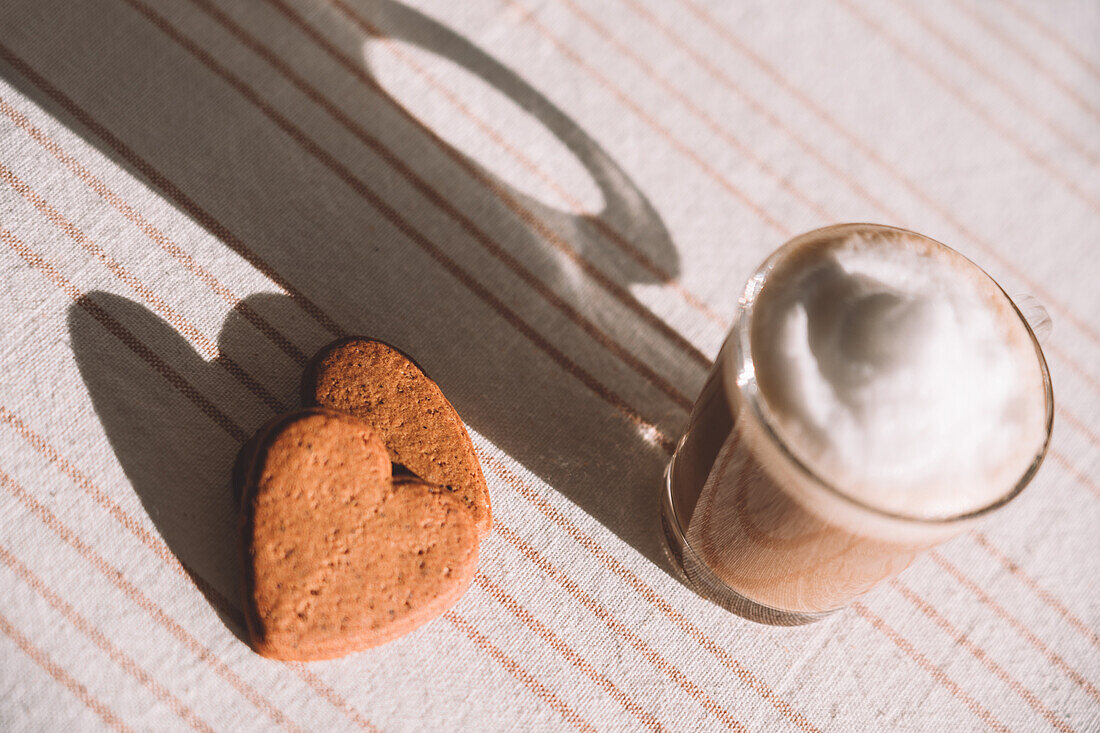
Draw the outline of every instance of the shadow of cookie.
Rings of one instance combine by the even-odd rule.
[[[243,438],[272,416],[270,407],[235,381],[220,362],[224,356],[207,362],[173,327],[141,305],[107,292],[89,293],[70,308],[67,322],[79,370],[113,451],[154,526],[228,628],[241,639],[245,639],[241,609],[241,575],[237,541],[239,508],[230,485],[231,469]],[[226,317],[217,346],[250,374],[261,376],[271,395],[289,407],[296,401],[300,370],[270,358],[271,344],[239,314],[246,307],[277,324],[292,305],[282,296],[263,294],[249,297]],[[114,321],[138,337],[148,350],[129,348],[103,325],[103,320]],[[100,318],[93,318],[88,310],[98,311]]]

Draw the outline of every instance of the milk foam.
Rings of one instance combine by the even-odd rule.
[[[776,263],[754,305],[751,346],[757,380],[776,429],[795,454],[833,487],[863,503],[891,513],[926,518],[947,518],[981,509],[1009,493],[1039,452],[1045,439],[1046,407],[1041,364],[1029,335],[1006,297],[983,272],[952,250],[918,236],[888,230],[845,234],[796,247]]]

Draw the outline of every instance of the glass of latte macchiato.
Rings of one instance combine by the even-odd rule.
[[[1034,331],[1014,303],[984,271],[955,251],[920,234],[882,225],[848,224],[819,229],[793,239],[770,256],[749,281],[740,300],[737,320],[693,409],[689,425],[667,469],[662,518],[669,550],[690,582],[707,597],[750,619],[779,624],[804,623],[825,616],[909,565],[919,553],[962,532],[1018,494],[1036,473],[1048,447],[1053,419],[1053,394],[1047,366]]]

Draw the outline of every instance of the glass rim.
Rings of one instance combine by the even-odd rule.
[[[791,238],[769,255],[748,280],[738,302],[735,325],[737,357],[725,364],[723,379],[743,397],[769,440],[795,469],[826,493],[860,510],[881,517],[922,526],[943,526],[978,518],[997,510],[1018,496],[1034,477],[1047,454],[1053,431],[1054,408],[1052,383],[1047,363],[1040,344],[1030,325],[1013,300],[993,277],[971,260],[947,245],[926,235],[903,228],[866,222],[852,222],[831,225],[806,232]],[[824,478],[810,465],[795,453],[777,428],[775,418],[757,384],[751,346],[751,328],[754,304],[769,275],[783,257],[796,246],[841,230],[891,232],[914,236],[944,248],[960,257],[988,279],[1006,299],[1025,328],[1035,350],[1043,381],[1046,420],[1044,440],[1028,467],[1010,490],[992,502],[977,509],[944,517],[928,517],[887,511],[856,498]],[[730,366],[736,366],[736,373],[730,374]]]

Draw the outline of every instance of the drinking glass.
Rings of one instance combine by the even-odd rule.
[[[1026,305],[1036,329],[1007,294],[1003,295],[1026,328],[1040,365],[1046,410],[1045,439],[1021,477],[995,501],[976,510],[952,517],[929,519],[913,514],[887,512],[868,505],[824,479],[784,442],[757,384],[750,341],[755,299],[768,282],[776,264],[789,250],[822,239],[860,234],[900,234],[933,240],[905,230],[875,224],[843,224],[809,232],[793,239],[770,256],[750,278],[738,302],[737,316],[692,412],[688,427],[666,469],[662,505],[662,525],[670,554],[687,579],[702,595],[748,619],[780,625],[807,623],[833,613],[881,581],[902,571],[922,552],[961,533],[1017,496],[1035,475],[1049,446],[1053,419],[1053,394],[1048,368],[1034,331],[1050,331],[1045,311],[1028,297]]]

